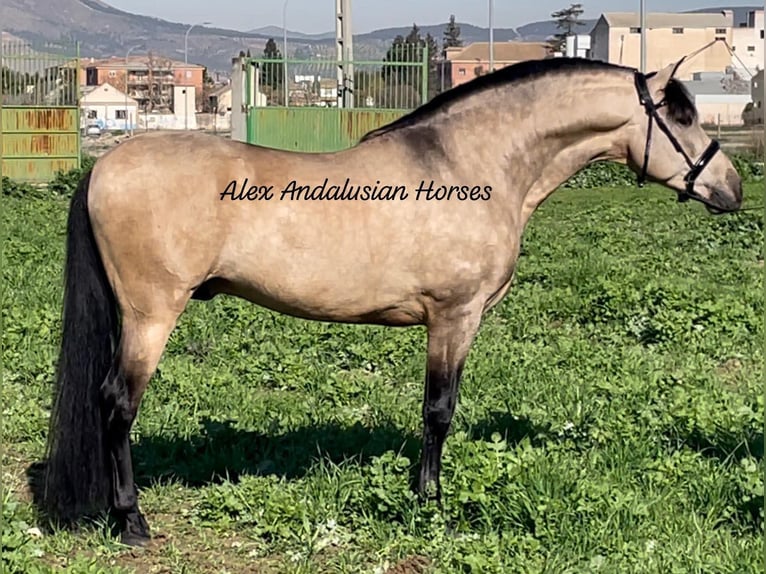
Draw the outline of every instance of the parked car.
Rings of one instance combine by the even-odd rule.
[[[95,122],[91,122],[86,125],[85,134],[89,136],[100,136],[102,131],[99,125]]]

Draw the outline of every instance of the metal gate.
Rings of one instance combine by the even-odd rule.
[[[51,180],[57,172],[79,167],[81,162],[81,150],[79,96],[79,45],[68,46],[47,44],[39,47],[20,40],[7,40],[3,37],[0,55],[2,78],[0,94],[0,161],[3,175],[17,181],[41,183]]]
[[[365,61],[343,62],[315,59],[298,59],[292,60],[243,57],[235,61],[232,109],[232,137],[250,143],[280,149],[307,152],[332,152],[352,147],[368,132],[391,122],[427,101],[428,87],[428,56],[426,47],[404,45],[394,61]],[[239,120],[245,126],[237,134],[237,111],[242,111]],[[237,103],[241,103],[241,110],[237,110]],[[345,73],[337,73],[342,67]]]

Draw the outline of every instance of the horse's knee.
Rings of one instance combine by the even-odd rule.
[[[445,437],[449,430],[454,412],[454,407],[447,401],[439,401],[432,404],[426,404],[424,407],[424,422],[429,431],[440,437]]]

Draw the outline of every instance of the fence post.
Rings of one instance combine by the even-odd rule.
[[[428,100],[429,74],[429,62],[428,45],[426,44],[423,49],[422,55],[423,54],[421,66],[422,74],[422,83],[421,87],[422,93],[422,104],[425,104]]]

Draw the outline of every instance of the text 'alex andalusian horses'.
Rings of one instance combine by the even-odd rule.
[[[365,136],[356,147],[335,153],[308,154],[274,150],[196,133],[153,133],[135,137],[101,157],[74,195],[69,213],[62,344],[51,425],[44,501],[50,515],[68,522],[86,514],[110,511],[120,520],[123,541],[137,545],[149,538],[149,528],[140,511],[131,460],[129,433],[144,393],[178,319],[192,298],[206,300],[218,294],[235,295],[272,310],[310,320],[395,326],[426,325],[428,334],[419,492],[438,498],[442,448],[453,417],[462,369],[484,314],[505,296],[511,284],[524,228],[535,209],[558,187],[588,163],[604,160],[624,161],[644,177],[676,191],[679,199],[694,198],[716,213],[740,209],[742,182],[730,161],[706,135],[683,85],[674,78],[675,66],[645,76],[632,69],[587,60],[562,58],[520,63],[452,89],[399,120]]]

